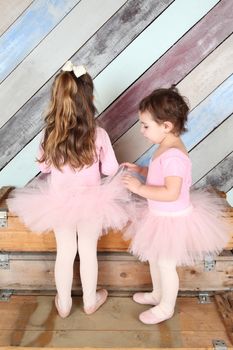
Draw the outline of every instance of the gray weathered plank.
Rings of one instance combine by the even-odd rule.
[[[200,179],[218,164],[223,159],[233,151],[233,139],[232,135],[233,125],[233,114],[219,126],[201,142],[194,148],[188,153],[192,162],[193,174],[193,183],[195,183]]]
[[[166,87],[172,84],[177,84],[189,73],[217,47],[233,32],[233,17],[232,4],[228,0],[223,0],[213,9],[174,45],[157,61],[109,107],[99,118],[104,125],[111,137],[113,143],[130,128],[137,120],[137,113],[139,101],[153,90],[162,86]],[[221,21],[221,26],[218,25]]]
[[[233,152],[232,152],[226,157],[195,184],[194,187],[195,188],[205,187],[210,185],[211,186],[221,191],[228,192],[233,186]]]
[[[75,64],[84,63],[88,68],[88,70],[93,77],[97,76],[135,37],[139,35],[141,31],[149,25],[173,0],[165,0],[154,3],[154,0],[147,0],[146,3],[141,0],[128,0],[126,4],[81,48],[77,52],[71,59]],[[0,130],[0,146],[1,150],[0,159],[0,168],[4,167],[42,128],[43,120],[41,115],[47,105],[50,92],[50,88],[54,77],[52,77],[4,126]]]
[[[229,76],[233,73],[232,65],[233,59],[233,35],[231,35],[209,55],[180,82],[176,86],[181,94],[182,96],[187,96],[191,110],[193,109],[224,81]],[[120,162],[121,161],[127,160],[133,162],[137,159],[151,147],[146,138],[142,138],[138,142],[140,124],[138,120],[135,124],[114,143],[114,148]],[[109,125],[109,118],[112,122],[112,126],[115,126],[114,134],[118,136],[123,128],[122,123],[118,125],[114,114],[109,116],[108,123]],[[158,84],[159,78],[154,82],[153,71],[151,76],[147,74],[147,81],[142,75],[141,79],[144,80],[144,85],[148,81],[148,86],[154,84]],[[175,79],[178,69],[175,70],[174,75],[170,74],[170,79]],[[132,96],[131,101],[133,100],[133,87],[130,87]],[[202,45],[203,52],[206,52],[204,43]],[[204,35],[203,32],[200,32],[200,37]],[[205,45],[211,46],[210,41]],[[215,45],[216,40],[216,36],[213,40]],[[191,65],[194,61],[193,59],[189,64]],[[182,62],[181,62],[182,69],[184,66]],[[160,78],[164,79],[164,75]]]
[[[25,104],[27,100],[33,96],[64,63],[68,59],[113,15],[127,0],[110,1],[106,0],[100,0],[97,2],[94,0],[82,0],[59,24],[21,63],[0,85],[0,102],[2,109],[0,119],[0,125],[2,125]],[[30,79],[25,79],[26,76],[30,76]],[[14,94],[14,98],[12,100],[12,94]]]
[[[62,0],[37,0],[31,4],[31,5],[0,38],[0,82],[2,82],[28,55],[48,34],[77,4],[81,0],[68,0],[70,1]]]
[[[33,0],[4,0],[0,1],[0,35],[2,35],[7,29],[24,11],[33,1]]]

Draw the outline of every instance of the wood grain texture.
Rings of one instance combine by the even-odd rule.
[[[0,1],[0,37],[14,22],[27,8],[34,1],[32,0],[9,0],[7,1],[4,0]]]
[[[181,95],[189,97],[188,98],[190,109],[193,109],[224,81],[226,79],[231,75],[233,71],[232,67],[233,57],[233,34],[227,39],[213,52],[186,76],[181,82],[176,85]],[[138,142],[140,123],[137,121],[126,133],[115,142],[114,147],[118,158],[121,163],[126,160],[133,162],[140,157],[140,155],[146,152],[149,147],[148,142],[145,138],[141,138]]]
[[[233,327],[232,329],[233,321],[233,292],[227,292],[229,293],[225,293],[218,295],[215,296],[215,300],[217,305],[217,307],[222,318],[222,320],[225,325],[228,336],[232,343],[233,343]]]
[[[30,170],[30,174],[25,172],[21,170],[25,169],[25,161],[28,162],[30,156],[28,155],[31,154],[33,155],[31,156],[35,156],[35,149],[37,149],[39,145],[35,143],[35,147],[31,142],[28,146],[27,144],[28,150],[25,148],[23,153],[20,155],[14,158],[13,162],[15,167],[17,167],[16,163],[21,159],[23,160],[24,164],[23,168],[21,163],[20,168],[21,168],[19,183],[16,178],[13,179],[11,175],[9,174],[5,180],[9,184],[21,186],[31,179],[30,175],[34,172],[34,176],[35,175],[37,170],[35,168],[33,169],[29,164]],[[210,2],[205,2],[205,6],[196,8],[196,2],[194,3],[193,1],[193,5],[195,9],[190,17],[187,15],[186,22],[183,23],[182,26],[178,26],[178,28],[176,28],[176,39],[177,41],[177,36],[181,35],[187,30],[191,27],[192,23],[194,23],[202,16],[201,13],[204,14],[207,8],[206,7],[210,6],[211,2],[210,0],[209,0]],[[9,168],[10,164],[9,163],[2,173],[4,172],[5,174],[9,172]],[[171,45],[170,39],[175,40],[173,35],[171,36],[168,41]],[[163,13],[167,13],[171,8],[173,4],[172,5]],[[190,8],[187,10],[187,14],[191,13]],[[114,72],[116,72],[115,71],[112,66],[116,60],[115,59],[111,66]],[[163,42],[161,48],[165,49],[164,44]],[[175,2],[179,4],[176,6],[180,6],[182,4],[179,2]],[[147,32],[151,35],[150,31],[147,27]],[[163,17],[163,21],[164,19],[168,20],[168,17]],[[108,81],[105,81],[105,84],[109,85]],[[169,17],[170,19],[171,15],[169,12]],[[134,44],[132,47],[130,44],[130,48],[134,47]],[[117,89],[113,89],[113,91],[117,91]],[[164,21],[163,26],[165,26],[165,22]],[[131,79],[130,75],[129,73],[129,79]],[[187,7],[187,2],[185,2],[185,3]],[[104,71],[101,75],[104,74],[105,70]],[[100,76],[100,74],[97,78],[97,80]],[[33,162],[33,157],[31,157],[31,158]],[[174,15],[174,13],[172,17],[173,19]],[[127,52],[128,52],[129,48],[128,47]],[[120,55],[116,58],[118,59]],[[190,7],[190,2],[189,1],[189,5]],[[125,55],[125,51],[124,50],[124,55]],[[29,149],[30,149],[30,153],[29,154]],[[27,169],[29,167],[27,166],[26,166]],[[160,15],[159,20],[161,16]],[[157,21],[154,22],[157,23]],[[213,6],[213,1],[212,4]],[[154,26],[153,29],[154,31]],[[156,26],[155,29],[157,28]],[[144,34],[145,30],[143,33]]]
[[[110,2],[106,0],[99,0],[98,3],[94,0],[82,0],[63,20],[25,59],[12,73],[8,78],[4,80],[0,86],[0,104],[5,112],[1,114],[0,127],[29,100],[41,87],[64,63],[68,59],[116,12],[127,0],[119,0],[116,2]],[[76,33],[72,36],[72,40],[66,40],[70,37],[70,33]],[[30,75],[29,80],[24,77]],[[11,98],[13,93],[14,99]],[[77,31],[77,23],[79,24]]]
[[[190,152],[189,155],[192,162],[193,172],[192,176],[194,184],[204,176],[219,163],[228,155],[233,151],[233,139],[232,135],[233,125],[233,114],[225,121],[219,126]],[[227,176],[233,175],[229,168],[229,175]]]
[[[54,349],[67,350],[71,348],[75,350],[95,350],[100,349],[113,350],[140,350],[150,349],[155,350],[182,349],[199,350],[206,349],[213,350],[212,339],[217,338],[224,339],[228,349],[232,349],[231,344],[212,297],[210,304],[198,304],[197,298],[191,297],[178,297],[175,314],[173,318],[159,325],[147,326],[138,321],[139,312],[145,311],[145,307],[132,302],[131,298],[109,298],[104,306],[94,315],[88,317],[82,312],[82,299],[75,296],[71,316],[64,320],[58,317],[54,304],[54,296],[13,296],[8,303],[1,303],[0,311],[2,315],[0,326],[3,330],[0,336],[0,341],[5,350],[28,350],[32,349],[41,350],[50,350]],[[8,345],[14,346],[8,349]]]
[[[233,92],[233,74],[228,78],[200,104],[189,114],[187,126],[188,130],[183,136],[182,134],[182,139],[188,151],[190,151],[193,147],[203,139],[217,127],[221,123],[232,114],[233,110],[233,102],[230,96]],[[143,156],[138,159],[138,163],[142,165],[144,164],[148,164],[150,158],[155,150],[155,146],[152,146]],[[225,139],[224,142],[228,142]]]
[[[233,152],[232,152],[228,155],[212,169],[202,178],[196,183],[194,187],[197,188],[209,186],[209,185],[221,191],[228,192],[233,186],[233,176],[232,178],[233,170]]]
[[[99,118],[110,135],[113,143],[136,122],[138,117],[137,114],[139,101],[154,89],[162,86],[166,87],[172,84],[177,84],[196,66],[212,52],[223,41],[233,32],[233,15],[231,3],[227,0],[223,0],[214,8],[169,50],[145,73],[104,112]],[[221,20],[221,26],[218,25]]]
[[[232,35],[227,39],[213,52],[186,76],[181,82],[176,85],[181,95],[188,96],[189,104],[191,109],[194,108],[232,73],[233,49],[232,51],[233,43],[233,35]],[[127,161],[133,162],[137,159],[150,148],[148,140],[140,136],[139,127],[140,129],[140,124],[138,121],[114,143],[114,147],[117,157],[120,162]],[[119,126],[115,128],[119,131]],[[153,78],[147,76],[150,80]],[[149,80],[148,84],[150,84]],[[121,123],[120,127],[122,127]]]
[[[154,0],[149,0],[146,2],[139,0],[128,0],[124,6],[109,20],[99,30],[84,46],[79,49],[71,59],[76,64],[85,63],[91,75],[95,77],[123,50],[129,45],[131,41],[143,31],[171,2],[171,0],[165,0],[154,3]],[[51,85],[54,77],[52,77],[6,124],[0,130],[0,146],[1,150],[0,159],[0,169],[4,166],[41,130],[43,123],[42,113],[46,108],[50,94]],[[121,27],[121,31],[116,29]]]
[[[95,85],[98,95],[97,104],[97,108],[99,112],[103,111],[137,79],[163,54],[213,7],[219,1],[209,0],[204,2],[191,0],[188,3],[184,0],[179,0],[173,2],[143,33],[131,43],[131,45],[114,60],[111,65],[104,70],[95,80]],[[180,14],[182,17],[182,21],[179,21]],[[151,44],[153,41],[156,45]],[[125,70],[127,66],[127,73]]]
[[[54,275],[55,254],[16,254],[9,253],[9,258],[10,270],[0,270],[1,288],[6,290],[25,291],[56,291]],[[151,290],[152,284],[148,264],[142,263],[128,254],[114,254],[113,256],[108,254],[98,255],[98,287],[102,288],[107,286],[109,291],[120,292],[147,291]],[[215,268],[211,271],[204,271],[204,263],[202,262],[191,267],[177,267],[180,282],[179,287],[179,291],[230,291],[232,286],[233,270],[233,262],[232,255],[225,255],[216,258]],[[74,266],[74,275],[72,291],[80,294],[81,286],[79,271],[79,261],[75,259]]]
[[[8,212],[8,224],[6,228],[0,228],[0,251],[5,252],[51,252],[56,252],[56,244],[53,232],[51,232],[44,234],[40,234],[31,231],[21,222],[19,218],[12,214]],[[111,251],[114,252],[124,252],[128,250],[129,244],[130,242],[124,240],[121,232],[109,230],[109,233],[101,238],[98,243],[98,251],[101,252]],[[228,207],[226,212],[226,216],[232,225],[232,236],[226,248],[227,249],[233,249],[233,208]],[[7,207],[5,201],[0,201],[0,209],[2,208],[6,209]],[[9,196],[9,191],[4,194]]]
[[[80,0],[71,0],[67,1],[61,0],[37,0],[31,4],[31,5],[0,38],[0,84],[12,71],[25,58],[65,16],[74,6],[78,4]]]

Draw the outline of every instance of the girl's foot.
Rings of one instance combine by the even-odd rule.
[[[72,305],[71,306],[69,310],[65,312],[61,310],[60,306],[59,308],[58,295],[56,295],[55,298],[55,305],[59,315],[61,318],[65,318],[69,316]]]
[[[157,324],[171,318],[173,315],[173,313],[169,314],[164,313],[161,309],[156,309],[158,308],[154,307],[142,313],[139,316],[140,321],[145,324]]]
[[[102,289],[96,292],[96,301],[95,305],[94,305],[90,307],[84,307],[84,309],[85,313],[89,315],[92,314],[103,305],[107,298],[108,294],[107,290],[106,289]]]
[[[133,300],[138,303],[140,304],[147,305],[158,305],[159,302],[153,297],[152,293],[135,293],[133,296]]]

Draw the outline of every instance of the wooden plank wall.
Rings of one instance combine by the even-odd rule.
[[[17,1],[0,5],[0,53],[0,103],[1,107],[0,122],[0,186],[8,185],[23,186],[38,173],[35,158],[43,125],[43,114],[48,102],[50,87],[54,77],[66,60],[71,59],[75,64],[84,63],[94,79],[96,104],[98,109],[98,120],[109,133],[119,161],[129,161],[147,164],[154,148],[140,136],[137,109],[139,101],[147,94],[157,87],[167,87],[175,83],[182,94],[189,98],[191,109],[188,126],[189,130],[183,137],[193,162],[193,182],[197,187],[210,184],[230,194],[233,186],[232,164],[233,92],[233,2],[228,0],[157,0],[123,0],[113,1],[101,0],[97,2],[93,0],[47,0]],[[31,33],[28,38],[28,27]]]

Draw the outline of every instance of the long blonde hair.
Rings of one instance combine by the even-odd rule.
[[[45,162],[49,165],[52,165],[60,170],[62,166],[68,164],[74,169],[81,169],[85,166],[91,166],[96,158],[95,141],[96,125],[94,116],[96,111],[93,101],[93,90],[94,88],[92,79],[88,73],[77,78],[73,72],[62,71],[57,75],[53,84],[50,106],[45,118],[45,129],[44,138],[42,144],[43,156],[37,161]]]

